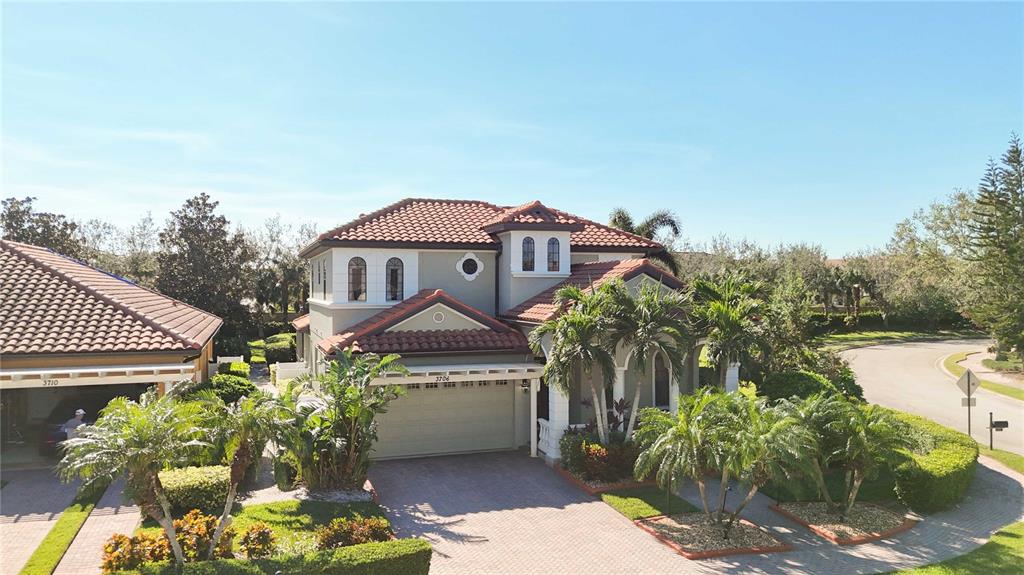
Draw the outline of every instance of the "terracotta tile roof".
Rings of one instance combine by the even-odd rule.
[[[295,318],[290,322],[294,329],[298,332],[304,331],[309,329],[310,322],[310,318],[308,313],[303,315],[302,315]]]
[[[0,239],[0,354],[72,353],[138,351],[169,351],[201,349],[222,325],[222,319],[198,309],[44,248]]]
[[[629,259],[617,261],[584,263],[573,265],[568,278],[501,314],[503,319],[533,323],[540,323],[557,316],[563,310],[554,303],[555,292],[563,286],[572,285],[586,289],[595,288],[614,279],[629,280],[640,274],[645,274],[673,288],[679,289],[683,284],[668,272],[656,266],[646,259]]]
[[[483,249],[497,248],[498,240],[484,229],[507,218],[520,223],[545,223],[569,226],[572,230],[571,245],[576,248],[657,250],[663,247],[656,242],[564,212],[545,207],[539,202],[532,202],[516,207],[504,207],[480,201],[432,199],[405,199],[322,234],[313,243],[302,250],[302,255],[307,255],[319,246],[336,244],[353,245],[382,243],[409,246],[455,246]]]
[[[525,337],[516,329],[452,297],[441,290],[425,289],[397,304],[336,334],[323,339],[317,345],[322,352],[330,356],[336,348],[356,347],[356,351],[392,352],[431,351],[524,351],[528,349]],[[386,332],[387,329],[438,303],[442,304],[485,326],[483,329],[417,331],[402,331]]]

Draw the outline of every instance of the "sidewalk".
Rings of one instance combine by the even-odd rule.
[[[102,549],[103,545],[114,533],[132,534],[141,522],[141,515],[139,508],[126,502],[123,495],[124,485],[123,479],[110,486],[92,511],[55,570],[53,575],[74,575],[97,574],[101,573]]]
[[[1024,389],[1024,375],[996,371],[984,366],[981,362],[985,359],[994,359],[995,355],[987,352],[971,353],[963,360],[959,362],[959,365],[970,370],[981,379],[1000,384]]]
[[[32,554],[49,532],[63,511],[73,501],[79,485],[77,481],[68,484],[60,482],[54,475],[51,469],[15,470],[4,469],[2,477],[10,482],[0,491],[0,557],[2,561],[1,573],[18,573]]]

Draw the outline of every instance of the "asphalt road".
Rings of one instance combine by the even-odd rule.
[[[925,416],[941,424],[967,432],[967,408],[961,406],[962,393],[954,380],[942,367],[942,360],[951,353],[982,350],[989,344],[982,340],[951,340],[936,342],[918,342],[881,345],[849,350],[841,354],[849,361],[865,391],[865,399],[870,402]],[[1024,454],[1024,402],[979,388],[975,393],[977,404],[972,409],[972,435],[980,444],[989,445],[988,419],[990,410],[996,420],[1008,420],[1010,429],[995,433],[995,448]]]

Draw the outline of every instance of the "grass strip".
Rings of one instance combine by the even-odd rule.
[[[631,520],[662,515],[667,515],[699,511],[698,509],[684,500],[673,494],[668,494],[664,491],[654,486],[642,486],[642,487],[614,490],[601,494],[602,500],[616,510]]]
[[[857,347],[862,347],[887,343],[891,343],[953,339],[970,339],[987,337],[983,333],[971,330],[943,330],[934,332],[916,331],[870,330],[827,334],[821,337],[817,341],[822,348],[833,351],[840,351]]]
[[[1007,451],[998,449],[990,450],[987,446],[979,445],[979,453],[997,460],[997,461],[1019,473],[1024,474],[1024,456]]]
[[[52,574],[98,501],[107,489],[105,485],[91,488],[81,488],[72,503],[64,510],[47,535],[30,557],[18,575],[48,575]]]
[[[899,573],[918,575],[965,575],[972,574],[999,575],[1019,575],[1024,564],[1024,521],[1006,527],[993,535],[989,541],[980,547],[964,555],[932,565],[908,570],[899,571]]]
[[[988,390],[1017,400],[1024,401],[1024,389],[997,383],[982,379],[980,382],[981,387]],[[969,352],[958,352],[948,356],[943,360],[943,364],[947,371],[959,378],[967,369],[958,364],[969,355]]]

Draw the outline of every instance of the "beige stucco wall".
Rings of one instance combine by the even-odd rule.
[[[487,327],[442,304],[436,304],[388,329],[387,331],[424,331],[447,330],[480,329]],[[444,319],[439,324],[434,318],[434,313],[442,313]]]
[[[494,314],[495,288],[495,251],[467,251],[421,251],[419,255],[418,281],[420,289],[442,289],[456,299],[488,314]],[[461,273],[456,269],[456,265],[466,254],[471,252],[483,263],[483,270],[471,281],[467,281]]]

